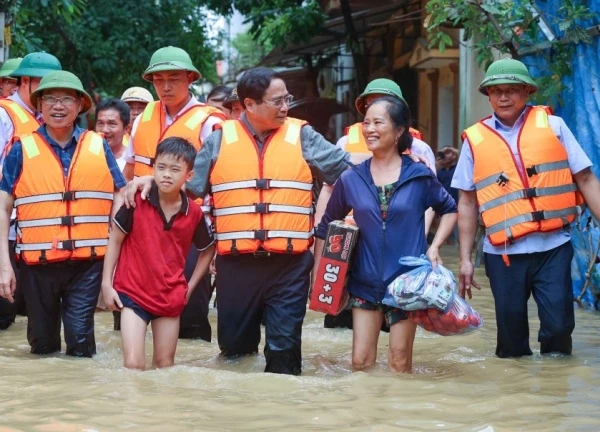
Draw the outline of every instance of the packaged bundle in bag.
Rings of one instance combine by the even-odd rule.
[[[402,257],[399,262],[400,265],[416,268],[398,276],[388,287],[384,296],[383,303],[389,306],[409,311],[425,309],[429,307],[427,300],[422,297],[423,292],[427,278],[431,271],[432,267],[430,262],[424,254],[419,257]]]
[[[400,265],[416,268],[399,276],[389,284],[382,302],[389,306],[400,308],[407,311],[412,311],[426,309],[432,307],[445,310],[455,290],[456,282],[452,272],[440,265],[433,270],[430,262],[424,254],[419,257],[402,257],[399,262]]]
[[[483,320],[479,313],[474,310],[469,304],[454,291],[453,295],[444,312],[436,308],[431,308],[423,310],[409,312],[409,319],[427,331],[433,332],[443,336],[460,335],[472,332],[482,327]]]

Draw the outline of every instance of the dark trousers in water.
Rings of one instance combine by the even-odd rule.
[[[200,339],[211,342],[211,326],[208,320],[209,305],[212,294],[211,277],[208,273],[200,281],[193,292],[180,317],[180,323],[179,338],[184,339]],[[186,280],[190,280],[194,270],[200,253],[193,245],[186,259],[185,272]]]
[[[27,337],[33,354],[47,354],[61,350],[61,315],[64,328],[67,355],[82,357],[91,357],[96,351],[94,332],[94,314],[100,291],[103,260],[91,261],[71,261],[41,265],[27,265],[21,262],[21,282],[28,309],[28,320]]]
[[[9,247],[10,259],[16,278],[16,288],[13,297],[15,302],[11,303],[6,299],[0,296],[0,330],[5,330],[14,322],[16,315],[26,315],[26,304],[23,296],[23,292],[20,286],[20,275],[18,265],[15,261],[14,253],[15,243],[14,241],[9,241]]]
[[[529,330],[527,310],[527,301],[532,294],[537,305],[540,324],[538,339],[541,345],[541,353],[557,352],[571,355],[572,347],[571,335],[575,326],[571,277],[571,262],[573,255],[572,243],[568,242],[547,252],[509,255],[510,266],[506,266],[501,255],[485,254],[485,265],[494,298],[497,327],[497,342],[496,355],[503,358],[532,355],[529,344]]]
[[[264,315],[266,341],[264,351],[266,362],[265,372],[299,375],[301,371],[301,340],[302,326],[306,311],[306,305],[313,259],[312,253],[308,251],[299,255],[276,254],[266,257],[255,258],[252,254],[233,256],[224,256],[218,255],[216,260],[218,309],[218,341],[223,356],[233,356],[257,353],[261,336],[260,322]]]
[[[208,273],[199,283],[193,292],[180,317],[180,323],[179,338],[184,339],[201,339],[211,343],[211,336],[212,332],[208,317],[209,304],[212,294],[211,277]],[[200,253],[193,245],[186,258],[185,269],[184,271],[186,280],[190,280],[197,262],[198,257]],[[114,330],[120,330],[120,312],[113,312],[114,322]]]

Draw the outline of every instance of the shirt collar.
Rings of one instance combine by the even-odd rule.
[[[198,105],[202,105],[202,103],[197,100],[195,96],[191,93],[188,94],[191,96],[190,99],[186,105],[172,118],[171,118],[166,110],[166,106],[163,104],[161,104],[167,118],[172,119],[170,120],[175,121],[181,114],[189,109],[194,106]]]
[[[149,195],[149,201],[155,208],[160,209],[158,190],[157,184],[153,182]],[[189,209],[189,201],[186,194],[183,190],[180,190],[180,194],[182,201],[181,206],[177,214],[182,214],[187,216]]]
[[[494,123],[494,127],[496,130],[511,131],[516,130],[520,130],[521,126],[523,125],[526,113],[528,112],[530,107],[526,106],[520,115],[515,122],[513,126],[506,126],[497,116],[495,112],[492,116]]]
[[[240,120],[252,135],[254,138],[258,143],[262,143],[272,134],[276,131],[276,129],[272,130],[267,133],[262,137],[257,133],[248,120],[245,112],[240,116]]]
[[[78,142],[81,136],[84,131],[83,129],[76,125],[75,124],[72,136],[70,142],[63,148],[66,148],[72,145],[76,145]],[[46,129],[46,125],[44,124],[37,129],[37,132],[41,134],[44,139],[51,145],[62,147],[51,138]]]
[[[32,110],[22,99],[17,91],[12,95],[7,98],[11,100],[12,100],[25,109],[30,113],[35,116],[35,111]]]

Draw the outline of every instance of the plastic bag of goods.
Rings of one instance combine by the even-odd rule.
[[[439,265],[433,270],[430,262],[424,254],[419,257],[402,257],[399,262],[400,265],[416,268],[397,277],[387,288],[383,303],[389,306],[400,308],[407,311],[420,310],[435,307],[441,310],[445,310],[453,295],[456,283],[452,272]]]
[[[453,295],[445,311],[435,308],[430,308],[422,310],[409,312],[409,319],[427,331],[433,332],[443,336],[459,335],[466,334],[481,328],[483,324],[483,320],[479,313],[472,308],[469,304],[454,291]]]

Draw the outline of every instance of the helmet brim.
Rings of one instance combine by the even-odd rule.
[[[192,72],[194,75],[194,82],[198,80],[202,77],[201,73],[191,64],[186,62],[171,61],[167,62],[162,62],[151,65],[145,70],[142,76],[143,79],[149,82],[152,82],[152,74],[157,72],[172,71],[182,71]]]
[[[65,81],[54,81],[47,85],[40,85],[35,91],[31,93],[30,97],[30,101],[33,107],[37,107],[38,98],[42,95],[45,90],[58,89],[64,89],[73,90],[80,94],[83,99],[82,109],[78,112],[81,114],[87,112],[91,108],[92,104],[92,99],[90,95],[86,92],[80,88],[73,84]]]
[[[400,99],[404,101],[404,98],[400,97],[397,93],[385,88],[372,88],[367,91],[365,91],[360,95],[358,97],[355,102],[355,107],[358,113],[365,117],[366,113],[366,97],[370,95],[374,95],[391,96]]]
[[[535,93],[538,89],[538,85],[530,78],[525,76],[515,75],[494,75],[483,80],[478,89],[479,92],[488,97],[487,87],[491,86],[500,85],[512,84],[523,85],[530,87],[532,89],[531,94]]]
[[[28,77],[43,78],[49,73],[57,71],[53,69],[29,68],[18,68],[10,74],[10,77]]]
[[[151,102],[147,100],[142,98],[134,97],[126,97],[128,98],[121,99],[121,101],[126,102],[139,102],[147,104]]]

